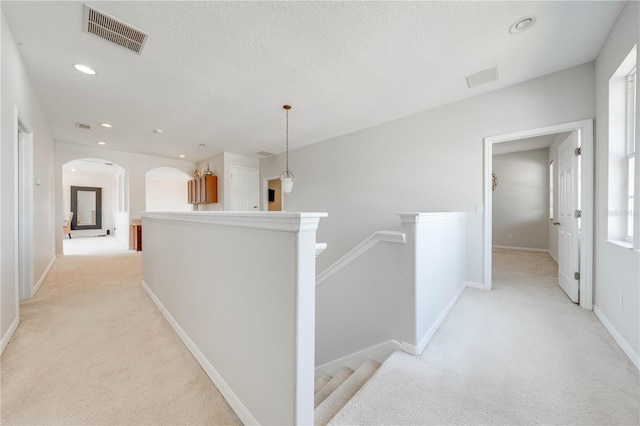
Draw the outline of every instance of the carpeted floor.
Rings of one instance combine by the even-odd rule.
[[[529,252],[497,249],[494,253],[494,291],[467,288],[421,356],[415,357],[398,351],[384,363],[378,372],[333,420],[332,424],[346,425],[417,424],[485,424],[518,425],[525,424],[640,425],[640,374],[592,312],[583,310],[568,299],[557,285],[557,265],[546,253]]]
[[[114,425],[241,424],[234,413],[141,287],[141,253],[113,250],[108,254],[93,256],[68,255],[57,259],[44,284],[34,299],[21,304],[21,323],[1,357],[1,423],[5,425]],[[80,245],[90,241],[78,239]]]

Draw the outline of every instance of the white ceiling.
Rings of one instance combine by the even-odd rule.
[[[100,174],[109,176],[113,176],[125,170],[121,166],[105,160],[96,158],[85,158],[71,161],[63,165],[63,174],[72,173],[79,173],[77,174],[87,173]]]
[[[498,143],[493,145],[492,150],[492,155],[500,155],[510,153],[540,149],[546,148],[550,147],[554,139],[559,136],[562,137],[567,137],[570,132],[561,132],[563,133],[545,135],[533,137]]]
[[[1,1],[1,7],[17,43],[56,140],[93,146],[101,139],[109,144],[104,148],[173,157],[184,154],[194,162],[224,151],[257,157],[255,153],[262,150],[278,153],[284,151],[284,103],[290,103],[290,146],[294,148],[347,133],[594,60],[624,3],[620,2],[567,1],[453,2],[220,2],[108,1],[90,2],[91,6],[150,35],[141,56],[82,31],[83,3],[70,1]],[[498,65],[500,80],[470,89],[466,86],[465,76]],[[523,16],[536,16],[537,22],[531,29],[515,35],[508,32],[510,25]],[[94,77],[81,74],[71,67],[75,62],[89,65],[98,72]],[[76,121],[92,125],[90,131],[74,128]],[[113,129],[100,128],[100,122],[111,122]],[[154,128],[163,128],[164,134],[154,134]]]

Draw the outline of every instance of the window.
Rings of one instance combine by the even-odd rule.
[[[626,166],[627,172],[626,176],[627,198],[626,208],[627,216],[627,222],[625,240],[633,242],[634,218],[635,214],[634,210],[635,190],[634,186],[635,174],[636,128],[636,111],[637,107],[636,96],[636,67],[627,75],[627,97],[626,120],[627,124],[626,129],[626,143],[627,147],[626,154]]]
[[[637,136],[636,132],[637,122],[637,47],[633,47],[609,80],[608,133],[608,155],[607,236],[610,241],[628,247],[640,248],[640,240],[637,236],[640,227],[637,219],[639,211],[634,207],[638,200],[638,190],[640,186],[637,180]]]

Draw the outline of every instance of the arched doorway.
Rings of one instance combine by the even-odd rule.
[[[146,189],[146,211],[193,211],[192,206],[188,204],[187,193],[187,181],[191,178],[186,173],[178,169],[171,167],[157,167],[147,172],[145,177]]]
[[[63,236],[63,254],[94,254],[107,251],[128,249],[129,229],[129,190],[128,173],[124,168],[108,160],[97,158],[83,158],[67,162],[62,167],[62,217],[67,221]],[[107,237],[109,239],[97,240],[90,240],[87,238]],[[74,239],[82,238],[82,242],[65,242]]]

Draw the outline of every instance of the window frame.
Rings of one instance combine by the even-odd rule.
[[[636,130],[636,123],[637,101],[636,96],[637,70],[635,66],[626,77],[627,98],[625,115],[626,125],[626,154],[625,171],[626,203],[626,211],[624,239],[628,242],[633,243],[634,239],[635,197],[635,193],[636,189],[634,184],[635,180],[635,159],[637,143]]]

